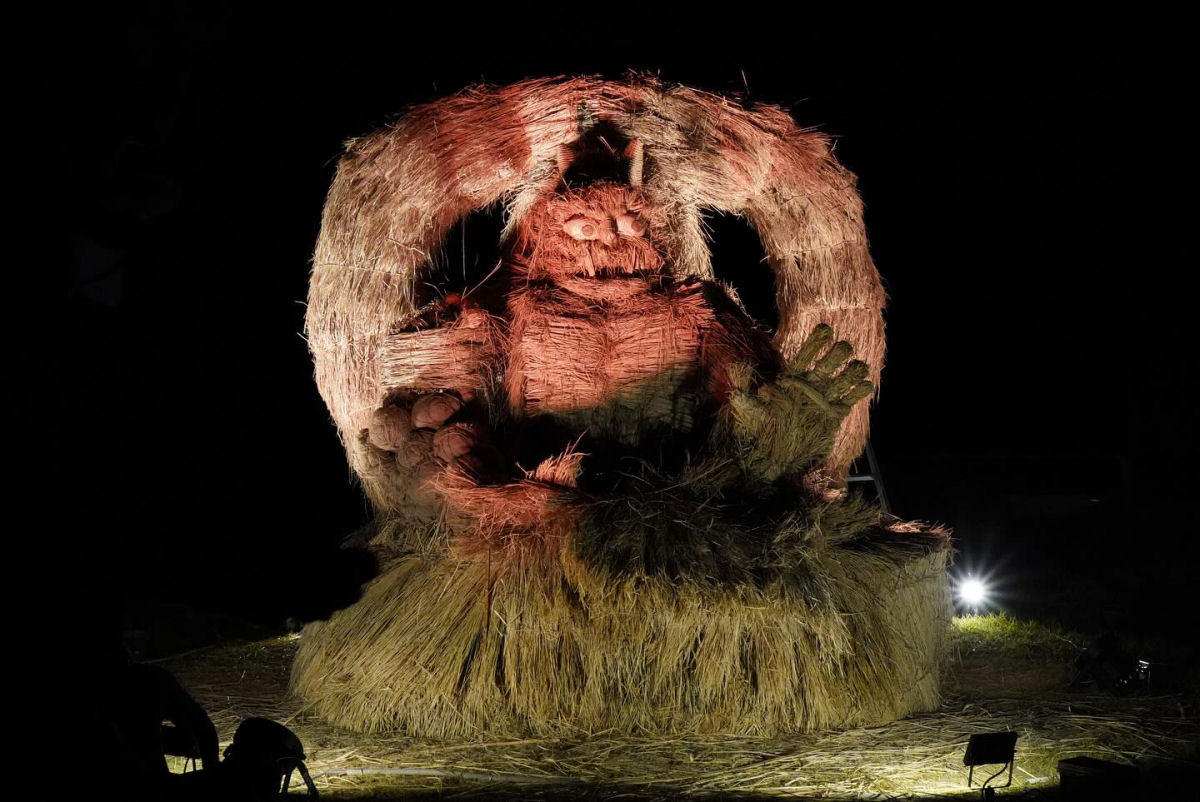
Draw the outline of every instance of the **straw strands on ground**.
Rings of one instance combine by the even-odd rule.
[[[389,798],[392,793],[455,791],[467,798],[577,798],[585,790],[590,798],[655,799],[729,794],[832,799],[893,798],[963,793],[966,775],[961,756],[970,733],[1011,729],[1020,734],[1014,791],[1056,784],[1054,767],[1058,759],[1085,755],[1152,768],[1166,766],[1195,772],[1200,738],[1195,712],[1174,696],[1098,696],[1064,690],[1069,675],[1060,663],[1044,663],[1036,656],[1016,662],[967,653],[946,667],[947,697],[938,710],[877,727],[769,738],[691,735],[634,737],[602,732],[564,737],[492,738],[447,742],[388,734],[363,734],[342,730],[321,720],[302,702],[286,694],[287,672],[297,645],[295,638],[222,646],[165,663],[213,717],[224,745],[242,718],[258,714],[283,721],[301,737],[322,793],[332,798]],[[1025,692],[1020,684],[982,686],[978,681],[984,667],[992,675],[1037,676],[1042,682]]]

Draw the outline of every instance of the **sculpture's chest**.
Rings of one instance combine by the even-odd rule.
[[[654,285],[641,278],[571,279],[555,286],[526,288],[510,297],[510,351],[505,377],[512,411],[523,416],[549,415],[625,442],[633,442],[650,429],[688,430],[692,427],[700,400],[699,381],[707,335],[715,319],[699,283],[668,288]]]

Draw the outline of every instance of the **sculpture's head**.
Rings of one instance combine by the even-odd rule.
[[[596,168],[597,159],[585,142],[563,148],[558,161],[560,179],[557,190],[534,205],[522,219],[510,247],[511,262],[528,272],[530,278],[607,277],[661,272],[665,263],[655,243],[665,223],[641,189],[643,151],[639,139],[630,141],[619,154],[614,149],[607,153],[610,169],[599,173]],[[602,138],[598,138],[603,148],[609,145]]]
[[[515,264],[528,271],[530,278],[564,278],[572,276],[607,277],[661,271],[665,263],[653,243],[654,215],[642,193],[636,188],[604,182],[554,194],[539,202],[522,220],[512,247],[511,258]]]

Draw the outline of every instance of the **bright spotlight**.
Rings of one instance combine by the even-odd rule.
[[[981,580],[974,578],[967,578],[960,583],[959,590],[959,596],[961,601],[966,605],[973,608],[981,606],[985,601],[987,594],[986,588],[984,584]]]

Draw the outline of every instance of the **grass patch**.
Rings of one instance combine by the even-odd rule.
[[[1086,646],[1086,639],[1077,633],[1035,621],[1022,621],[1004,613],[960,616],[953,619],[949,644],[961,654],[979,653],[1016,659],[1055,662],[1073,660]]]

